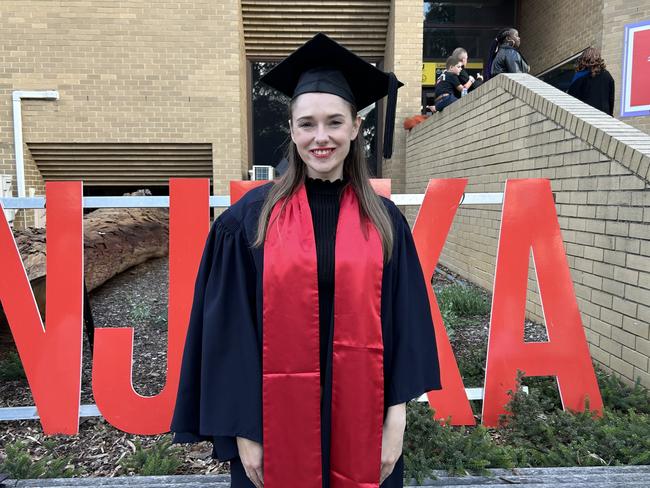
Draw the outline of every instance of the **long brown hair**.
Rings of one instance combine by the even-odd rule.
[[[589,69],[591,73],[591,77],[594,77],[606,68],[606,66],[599,50],[593,47],[588,47],[582,54],[578,60],[576,68],[576,71],[580,71]]]
[[[365,143],[360,129],[356,138],[351,141],[350,149],[343,163],[343,176],[355,193],[359,202],[359,210],[363,218],[369,219],[375,226],[381,238],[385,263],[390,260],[393,246],[394,236],[391,219],[386,208],[372,187],[369,180],[370,174],[364,152]],[[272,186],[262,207],[258,223],[257,234],[253,246],[258,247],[264,244],[266,234],[272,210],[277,203],[282,201],[281,211],[283,211],[289,199],[299,188],[304,182],[306,175],[306,166],[299,154],[295,144],[290,138],[287,152],[288,168],[285,174]],[[347,101],[353,120],[357,117],[356,108]],[[289,105],[289,118],[292,119],[292,113],[295,98]]]

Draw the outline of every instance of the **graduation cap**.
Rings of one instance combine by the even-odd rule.
[[[403,85],[392,72],[386,73],[361,58],[324,34],[318,33],[281,62],[259,80],[293,99],[302,93],[321,92],[337,95],[351,103],[360,110],[388,95],[383,152],[384,158],[389,159],[392,155],[392,147],[397,97],[397,89]]]

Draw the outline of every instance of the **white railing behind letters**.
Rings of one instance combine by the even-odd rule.
[[[83,208],[169,208],[169,196],[109,196],[107,197],[83,197]],[[8,198],[0,198],[0,202],[5,209],[45,209],[45,197],[10,197]],[[0,421],[39,419],[36,406],[26,406],[24,407],[10,407],[0,408]],[[465,193],[461,199],[460,205],[494,205],[503,203],[503,193]],[[425,194],[396,194],[391,196],[391,200],[398,206],[418,206],[422,204]],[[226,208],[230,206],[230,196],[210,196],[209,203],[211,208]],[[96,405],[80,405],[80,417],[96,417],[101,415]],[[468,400],[483,400],[483,388],[465,388]],[[416,400],[424,403],[428,401],[425,393]],[[527,392],[527,386],[523,390]]]

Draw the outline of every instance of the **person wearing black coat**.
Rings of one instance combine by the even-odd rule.
[[[491,78],[501,73],[529,73],[530,67],[518,49],[520,45],[520,38],[517,30],[513,28],[508,28],[500,32],[494,40],[490,52],[490,57],[486,66],[486,79]]]
[[[598,50],[592,47],[588,47],[583,53],[579,59],[576,67],[576,72],[568,89],[569,94],[595,108],[611,116],[613,112],[615,96],[615,82],[611,75],[605,68],[605,64]]]

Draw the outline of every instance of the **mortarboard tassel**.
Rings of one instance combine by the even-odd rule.
[[[397,96],[397,91],[399,87],[399,82],[393,72],[387,73],[389,77],[388,94],[385,120],[383,152],[384,159],[390,159],[392,156],[394,127],[395,123]]]

